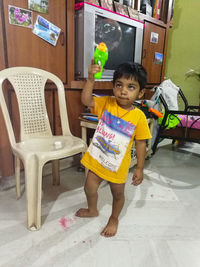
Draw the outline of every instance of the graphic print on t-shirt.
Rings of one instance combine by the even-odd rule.
[[[134,133],[135,127],[132,123],[128,122],[113,115],[109,111],[105,110],[101,117],[90,145],[88,151],[92,157],[98,161],[103,167],[111,171],[116,172],[120,166],[126,152],[130,140]]]

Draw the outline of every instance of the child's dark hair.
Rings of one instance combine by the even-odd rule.
[[[140,90],[142,90],[145,86],[147,82],[147,73],[143,66],[141,64],[137,63],[130,62],[126,62],[119,65],[116,69],[113,76],[113,84],[115,84],[116,80],[122,77],[124,77],[128,79],[133,77],[138,82],[140,86]]]

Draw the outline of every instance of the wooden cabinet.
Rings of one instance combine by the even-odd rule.
[[[3,17],[1,11],[0,13],[0,37],[1,35],[0,42],[0,70],[4,69],[5,67],[5,58],[4,43],[4,38],[2,38],[3,36],[3,24],[4,22]],[[2,3],[0,0],[0,11],[2,8]]]
[[[66,1],[68,0],[49,1],[49,10],[48,14],[39,13],[33,11],[33,23],[35,22],[37,15],[40,15],[62,29],[56,47],[50,44],[32,33],[32,29],[9,24],[8,5],[12,5],[21,8],[28,9],[28,0],[0,0],[0,36],[4,38],[0,38],[0,70],[6,68],[16,66],[29,66],[43,69],[53,73],[59,77],[64,83],[66,88],[70,88],[71,80],[74,80],[74,7],[74,0]],[[6,177],[11,175],[14,173],[13,164],[13,156],[11,151],[6,128],[5,127],[3,116],[0,109],[0,123],[1,127],[0,136],[0,177]],[[47,107],[51,126],[54,133],[59,134],[60,129],[59,124],[59,114],[56,102],[57,97],[54,88],[49,84],[46,91]],[[19,119],[15,96],[11,89],[7,94],[10,112],[15,130],[16,137],[19,138]],[[80,131],[77,126],[77,122],[74,118],[79,110],[76,106],[77,97],[73,98],[73,94],[69,94],[71,98],[69,106],[74,107],[77,112],[72,111],[69,115],[70,119],[70,124],[72,131],[75,135],[78,135]]]
[[[164,57],[165,47],[165,43],[166,27],[163,27],[159,25],[157,25],[151,22],[145,21],[145,27],[143,43],[142,64],[145,68],[147,70],[148,76],[148,83],[149,85],[160,84],[163,79],[162,74],[163,65],[163,61],[160,63],[156,61],[155,56],[156,53],[162,54],[163,58]],[[151,40],[154,38],[151,36],[156,36],[155,40]]]
[[[56,46],[50,44],[32,33],[32,29],[17,26],[9,24],[8,11],[8,5],[11,5],[26,9],[28,8],[28,0],[3,0],[3,4],[5,20],[6,48],[7,46],[7,61],[8,67],[19,66],[28,66],[40,68],[51,72],[58,76],[63,82],[67,83],[66,68],[66,7],[66,0],[53,1],[49,1],[49,10],[48,14],[39,13],[33,11],[33,22],[35,22],[37,15],[40,15],[62,29]]]

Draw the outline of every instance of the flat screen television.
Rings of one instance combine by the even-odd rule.
[[[75,67],[76,79],[84,79],[88,77],[88,67],[94,54],[95,47],[101,42],[105,42],[108,48],[109,55],[107,63],[104,67],[104,71],[102,76],[102,80],[112,80],[113,73],[117,65],[127,61],[131,61],[141,63],[142,52],[143,32],[144,24],[136,20],[127,17],[90,4],[85,2],[80,9],[75,12],[75,39],[76,37],[75,46]]]

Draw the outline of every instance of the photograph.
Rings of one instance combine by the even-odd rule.
[[[130,7],[128,7],[128,11],[130,18],[134,19],[139,20],[139,11],[136,10]]]
[[[158,43],[158,38],[159,34],[154,32],[151,32],[150,41],[152,43]]]
[[[114,1],[114,4],[116,12],[122,15],[128,16],[129,17],[128,11],[128,7],[119,3]]]
[[[39,37],[43,39],[51,44],[55,46],[59,37],[59,36],[61,29],[56,26],[50,22],[39,15],[38,14],[36,21],[34,25],[33,32],[35,34]]]
[[[155,52],[155,54],[154,63],[157,64],[161,65],[163,61],[163,54],[161,53]]]
[[[32,12],[29,10],[24,9],[17,7],[9,5],[8,7],[9,19],[9,23],[14,25],[21,26],[29,28],[32,28]]]
[[[114,11],[113,5],[113,1],[111,0],[100,0],[101,6],[102,7],[109,10]]]
[[[49,4],[49,0],[28,0],[28,8],[34,11],[42,13],[48,13]]]

